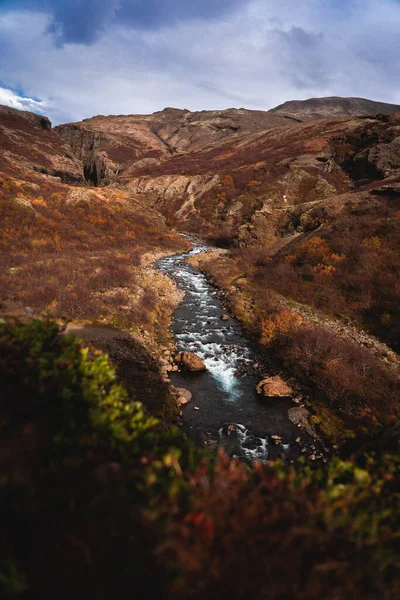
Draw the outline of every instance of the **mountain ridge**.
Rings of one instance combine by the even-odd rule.
[[[365,98],[332,96],[330,97],[316,98],[312,98],[305,100],[294,100],[288,101],[270,110],[269,112],[283,116],[289,116],[303,120],[330,118],[337,116],[362,116],[382,114],[386,115],[400,110],[400,105],[366,99]]]

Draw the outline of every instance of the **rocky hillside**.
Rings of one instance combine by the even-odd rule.
[[[270,110],[270,112],[276,115],[292,117],[303,121],[344,116],[353,116],[374,115],[381,114],[386,115],[400,110],[400,106],[361,98],[325,97],[327,98],[314,98],[302,101],[289,101]]]
[[[154,166],[173,156],[221,144],[228,139],[235,139],[244,135],[287,124],[292,119],[262,111],[254,111],[242,109],[231,109],[220,111],[208,111],[194,112],[166,107],[163,111],[148,115],[97,116],[78,123],[63,125],[56,128],[57,133],[70,144],[76,156],[83,161],[87,180],[97,185],[101,180],[114,181],[120,176],[128,177],[140,168]]]
[[[400,111],[385,115],[393,106],[361,99],[319,99],[285,104],[285,109],[309,111],[306,121],[269,112],[235,109],[195,112],[169,108],[152,115],[100,116],[77,123],[57,127],[53,132],[46,118],[7,109],[1,111],[3,135],[0,150],[5,159],[4,173],[25,180],[37,176],[51,178],[51,186],[64,182],[83,183],[82,168],[87,182],[98,185],[96,194],[89,193],[90,187],[82,188],[79,197],[90,197],[86,209],[90,221],[91,197],[108,203],[106,223],[109,224],[110,198],[117,194],[131,213],[139,210],[138,222],[142,222],[147,210],[148,218],[141,235],[149,228],[161,231],[164,225],[154,224],[158,219],[179,230],[222,238],[239,248],[259,247],[273,256],[295,255],[296,249],[313,236],[326,236],[334,254],[344,247],[340,227],[349,231],[358,245],[350,251],[356,255],[366,240],[378,237],[384,251],[375,262],[375,267],[385,272],[386,282],[396,277],[396,228],[400,190]],[[378,277],[360,275],[353,264],[352,269],[335,270],[344,280],[351,271],[352,304],[358,319],[365,320],[365,310],[377,329],[389,340],[390,320],[382,327],[387,315],[395,313],[396,285],[384,286]],[[374,116],[331,116],[338,113],[371,112],[380,112]],[[371,298],[380,290],[386,289],[384,301],[381,291],[377,308],[371,308]],[[31,202],[18,190],[18,201]],[[364,280],[361,291],[352,283]],[[64,197],[65,193],[58,189],[52,195]],[[47,190],[44,195],[46,201],[52,194]],[[361,295],[364,300],[360,303],[355,299]],[[304,300],[303,291],[298,298]]]
[[[163,337],[168,330],[168,320],[174,301],[173,284],[147,267],[155,258],[186,248],[185,240],[167,232],[165,219],[160,212],[150,207],[146,198],[123,189],[92,188],[84,180],[82,164],[64,140],[52,130],[49,120],[44,117],[0,106],[0,304],[7,298],[6,306],[28,307],[29,314],[40,315],[45,311],[78,324],[94,323],[130,331],[135,338],[129,346],[151,346],[156,335]],[[112,332],[107,330],[105,334],[97,331],[97,337],[112,339]],[[112,348],[106,350],[112,355]]]
[[[267,277],[279,292],[332,313],[354,319],[397,348],[400,323],[400,291],[398,287],[400,242],[397,232],[400,189],[400,112],[391,112],[396,106],[359,99],[328,98],[288,103],[268,113],[239,110],[195,113],[170,109],[148,116],[98,117],[56,129],[69,142],[76,156],[84,161],[87,177],[100,183],[111,183],[127,191],[164,215],[169,225],[179,230],[209,235],[237,248],[260,248],[273,261]],[[319,250],[300,249],[314,237]],[[278,276],[290,267],[291,271],[284,277]]]
[[[343,118],[315,121],[276,128],[230,141],[215,147],[171,157],[158,165],[144,166],[127,178],[121,177],[121,183],[132,191],[148,195],[151,203],[164,213],[173,225],[193,231],[205,231],[214,225],[220,228],[239,228],[239,243],[278,245],[290,241],[294,235],[318,228],[348,200],[346,194],[350,193],[353,200],[368,197],[371,203],[376,202],[376,194],[360,192],[369,187],[379,188],[381,196],[394,194],[400,166],[399,137],[400,113],[394,113],[388,117],[372,118]]]
[[[84,180],[81,162],[74,155],[69,145],[63,142],[57,134],[53,132],[50,121],[45,117],[28,112],[20,111],[0,105],[0,172],[38,173],[56,177],[61,183],[83,184]]]
[[[328,217],[332,207],[337,210],[346,198],[335,198],[345,193],[354,193],[367,185],[393,188],[393,179],[383,183],[385,179],[396,177],[400,164],[398,127],[400,120],[400,112],[383,115],[396,106],[359,99],[343,99],[329,98],[290,103],[269,112],[235,109],[195,113],[170,108],[152,115],[101,116],[56,128],[56,132],[69,143],[76,157],[83,161],[86,177],[91,183],[102,184],[113,183],[145,196],[149,204],[161,211],[173,226],[185,230],[205,233],[212,228],[238,228],[240,243],[266,243],[279,247],[294,235],[318,228]],[[289,118],[276,114],[287,109],[303,111],[304,123],[293,112]],[[377,116],[338,116],[373,112]]]

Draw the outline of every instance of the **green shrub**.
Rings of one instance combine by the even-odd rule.
[[[164,511],[163,504],[169,500],[177,504],[184,501],[187,484],[181,475],[184,468],[194,468],[200,456],[177,429],[165,432],[157,420],[146,414],[141,403],[127,398],[126,392],[115,382],[115,373],[106,356],[92,348],[84,347],[75,337],[62,335],[54,322],[34,320],[28,325],[6,321],[0,324],[0,379],[2,383],[0,406],[1,439],[0,444],[0,476],[1,526],[0,559],[13,557],[12,566],[1,570],[0,588],[4,593],[24,594],[22,582],[26,582],[34,597],[65,598],[80,584],[90,597],[98,579],[109,593],[127,585],[126,578],[143,577],[144,566],[149,559],[146,547],[153,534],[144,524],[146,520],[157,520]],[[160,585],[159,579],[149,585]],[[65,561],[71,566],[65,570]]]

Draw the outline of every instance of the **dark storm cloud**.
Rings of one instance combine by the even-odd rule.
[[[200,19],[211,19],[222,15],[247,2],[245,0],[77,0],[4,0],[0,5],[0,9],[16,10],[20,9],[45,12],[50,14],[52,18],[52,23],[48,29],[49,33],[57,34],[59,43],[76,43],[89,44],[93,43],[109,24],[116,23],[139,29],[155,29],[181,20]]]

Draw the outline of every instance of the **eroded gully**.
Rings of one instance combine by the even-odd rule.
[[[223,321],[220,316],[225,313],[218,298],[217,291],[208,281],[204,274],[195,270],[186,260],[191,256],[206,251],[209,247],[196,238],[190,238],[193,247],[190,252],[163,258],[155,266],[173,279],[185,293],[184,299],[174,314],[172,329],[178,351],[194,352],[204,360],[207,370],[203,372],[175,372],[170,375],[173,386],[187,388],[193,395],[192,401],[183,407],[184,430],[195,443],[213,446],[222,445],[231,457],[238,456],[251,460],[266,460],[281,456],[290,459],[299,454],[299,445],[294,441],[300,436],[303,442],[310,442],[309,435],[290,421],[287,411],[295,406],[291,400],[262,398],[256,394],[256,386],[260,379],[252,368],[255,360],[248,342],[243,335],[240,324],[231,317]],[[281,444],[277,446],[272,436],[281,436]]]

